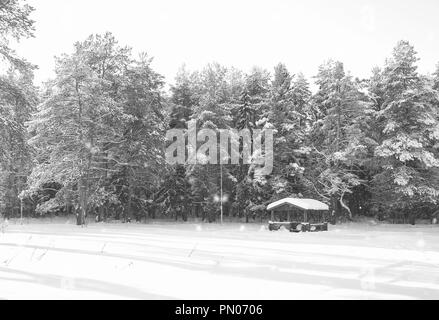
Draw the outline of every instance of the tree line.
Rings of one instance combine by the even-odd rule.
[[[13,0],[0,4],[0,54],[6,67],[0,78],[0,212],[6,217],[76,214],[78,224],[84,224],[87,216],[101,220],[118,219],[125,221],[155,218],[189,219],[195,217],[212,222],[218,218],[220,207],[218,200],[221,183],[227,199],[223,204],[225,217],[249,219],[264,219],[266,204],[284,197],[310,197],[328,203],[335,216],[341,219],[353,219],[356,215],[413,222],[417,218],[432,218],[438,210],[439,188],[439,65],[433,74],[424,75],[417,71],[418,56],[414,48],[408,41],[399,41],[382,67],[375,67],[369,79],[356,78],[346,71],[342,62],[329,60],[321,65],[313,79],[306,79],[301,73],[293,74],[281,62],[270,72],[258,66],[247,72],[213,63],[198,71],[190,71],[182,66],[168,91],[164,78],[151,67],[151,58],[145,52],[135,57],[130,47],[121,45],[111,33],[91,36],[74,44],[72,52],[56,58],[55,76],[40,87],[36,87],[33,80],[34,66],[16,55],[10,47],[10,41],[33,36],[34,22],[29,18],[32,8]],[[274,171],[268,176],[256,176],[252,165],[168,165],[165,160],[166,131],[173,128],[185,128],[190,120],[196,120],[199,128],[222,129],[274,129]],[[310,81],[315,82],[316,90],[311,90]]]

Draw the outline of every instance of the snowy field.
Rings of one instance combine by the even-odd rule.
[[[262,224],[229,224],[221,225],[189,223],[183,224],[159,222],[152,224],[92,224],[84,228],[62,221],[35,221],[22,224],[10,223],[0,235],[0,298],[9,299],[252,299],[439,299],[439,227],[431,225],[417,226],[358,224],[331,226],[329,232],[296,234],[284,231],[270,232]]]

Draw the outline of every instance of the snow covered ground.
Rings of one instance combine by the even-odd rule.
[[[262,224],[227,224],[223,225],[190,223],[118,224],[92,224],[84,228],[77,227],[70,222],[54,221],[50,223],[31,221],[23,225],[10,223],[0,235],[0,298],[7,299],[175,299],[433,299],[439,299],[439,227],[431,225],[417,226],[358,224],[331,226],[329,232],[296,234],[284,231],[270,232]]]

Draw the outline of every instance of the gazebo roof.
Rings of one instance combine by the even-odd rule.
[[[272,203],[267,206],[267,210],[273,210],[280,207],[285,205],[289,205],[303,210],[320,210],[325,211],[329,210],[329,206],[326,204],[317,200],[312,199],[290,198],[286,198],[282,199]]]

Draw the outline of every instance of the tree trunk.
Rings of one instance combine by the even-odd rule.
[[[130,176],[128,179],[128,186],[127,201],[124,212],[124,222],[129,222],[131,218],[132,212],[132,193],[133,195],[132,186],[132,182]]]
[[[84,179],[84,174],[80,177],[79,186],[79,206],[77,214],[77,225],[81,225],[81,226],[85,224],[85,220],[87,208],[86,209],[87,201],[87,190],[88,179]],[[83,125],[82,120],[83,112],[83,108],[79,87],[79,83],[76,78],[75,87],[77,95],[78,109],[79,134],[79,139],[81,143],[84,143]],[[82,158],[81,160],[81,166],[82,164]]]
[[[77,225],[81,226],[85,225],[85,221],[87,209],[86,207],[87,205],[86,192],[86,186],[85,181],[82,177],[80,181],[79,192],[79,205],[77,213],[76,212],[77,218]]]
[[[347,210],[349,214],[348,217],[352,222],[353,216],[352,218],[352,213],[349,207],[344,203],[343,198],[345,193],[344,192],[341,196],[339,201],[341,206]]]

